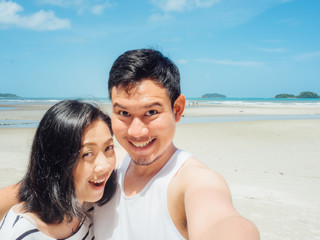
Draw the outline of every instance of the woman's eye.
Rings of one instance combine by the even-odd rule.
[[[126,111],[119,111],[119,115],[123,116],[124,117],[130,116],[130,114]]]
[[[147,116],[151,116],[156,114],[159,113],[155,110],[150,110],[147,112],[146,113]]]
[[[82,156],[82,158],[85,158],[83,159],[91,157],[93,154],[94,153],[88,152],[86,154],[85,152]]]
[[[109,146],[104,150],[107,151],[111,151],[115,148],[113,147],[115,146],[111,145]]]

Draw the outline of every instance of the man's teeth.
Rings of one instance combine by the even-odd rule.
[[[136,147],[144,147],[151,143],[153,141],[151,140],[144,142],[130,142]]]

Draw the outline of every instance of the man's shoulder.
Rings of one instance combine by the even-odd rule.
[[[195,176],[203,174],[213,177],[221,178],[222,176],[217,172],[207,166],[201,161],[199,159],[192,155],[190,155],[186,161],[184,163],[179,171],[179,174],[177,174],[177,178],[178,176],[182,177]]]
[[[186,191],[193,188],[195,189],[202,188],[220,189],[220,190],[224,189],[225,191],[229,191],[228,185],[222,176],[217,172],[213,170],[208,167],[202,162],[194,156],[190,156],[185,162],[180,169],[173,179],[175,183]]]

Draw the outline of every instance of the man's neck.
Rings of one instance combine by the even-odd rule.
[[[165,150],[158,158],[149,165],[143,166],[135,164],[132,160],[130,162],[127,170],[125,174],[124,185],[124,190],[127,196],[132,196],[140,192],[151,179],[162,169],[171,158],[174,153],[175,153],[177,149],[173,144]]]

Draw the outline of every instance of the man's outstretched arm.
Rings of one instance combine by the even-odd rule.
[[[13,206],[18,203],[18,201],[17,194],[19,190],[20,185],[19,183],[17,184],[11,185],[7,187],[0,189],[0,220],[1,220],[7,211]]]
[[[220,223],[218,223],[207,230],[204,235],[199,239],[202,240],[223,240],[221,239],[228,240],[258,240],[260,239],[258,230],[252,222],[246,219],[241,216],[231,216],[224,219],[222,219]]]
[[[258,240],[260,239],[258,230],[252,222],[243,217],[237,212],[232,203],[231,194],[227,185],[223,178],[219,175],[206,167],[196,163],[186,167],[183,172],[183,175],[189,179],[193,179],[185,186],[185,208],[187,220],[189,239],[206,240]]]

